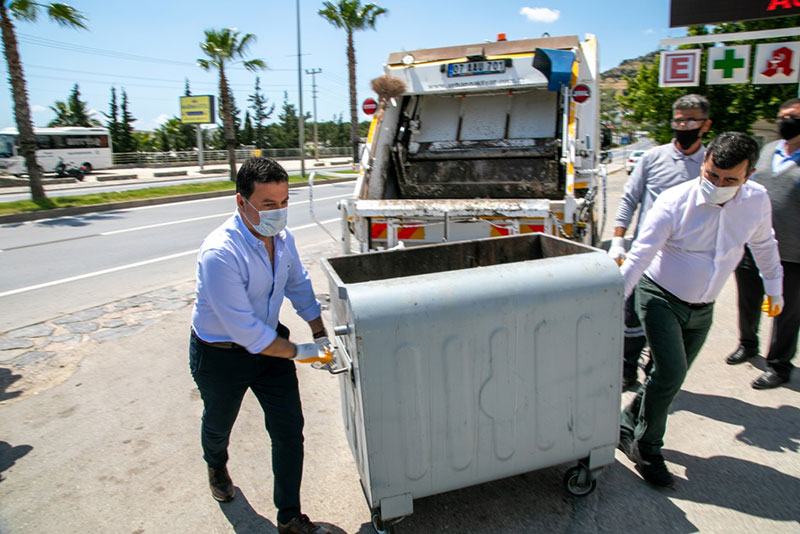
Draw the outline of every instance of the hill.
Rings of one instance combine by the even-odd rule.
[[[641,65],[654,63],[660,51],[655,51],[642,56],[632,59],[625,60],[619,65],[604,72],[600,76],[599,85],[600,89],[612,89],[619,90],[626,89],[627,85],[623,76],[635,77]]]

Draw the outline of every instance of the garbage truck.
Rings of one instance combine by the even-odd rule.
[[[374,115],[363,150],[353,196],[340,202],[342,221],[342,249],[345,254],[408,246],[540,232],[595,246],[600,232],[596,210],[606,170],[599,162],[600,145],[597,39],[589,34],[584,40],[571,36],[492,42],[390,53],[384,68],[384,76],[401,81],[402,95],[381,98],[380,110]]]

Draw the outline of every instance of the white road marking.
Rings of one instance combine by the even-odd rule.
[[[94,277],[102,275],[130,269],[142,266],[169,260],[192,254],[197,254],[199,248],[191,250],[169,255],[106,269],[44,283],[11,290],[0,293],[0,298],[17,294],[36,290]],[[313,223],[294,228],[289,229],[293,232],[316,226],[316,223]],[[338,218],[322,221],[323,225],[341,220]]]

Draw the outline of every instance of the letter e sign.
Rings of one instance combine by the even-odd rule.
[[[659,86],[664,87],[680,87],[695,86],[699,85],[700,71],[701,50],[686,50],[662,51],[660,61]]]

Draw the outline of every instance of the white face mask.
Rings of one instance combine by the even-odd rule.
[[[739,190],[740,186],[732,187],[718,187],[713,184],[704,177],[700,176],[700,181],[701,179],[700,188],[702,193],[707,202],[717,204],[722,204],[732,199]]]
[[[258,211],[259,215],[259,220],[258,224],[253,224],[253,229],[259,234],[265,237],[270,237],[275,235],[285,228],[288,215],[288,208],[259,211],[249,200],[244,199],[249,205]]]

